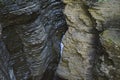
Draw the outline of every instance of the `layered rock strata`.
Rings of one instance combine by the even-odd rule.
[[[0,3],[0,24],[1,22],[0,30],[1,34],[0,43],[0,59],[2,59],[0,63],[0,76],[1,80],[53,80],[55,72],[59,62],[61,55],[61,40],[67,29],[67,27],[64,15],[62,11],[63,11],[64,5],[61,0],[6,0],[1,0]]]

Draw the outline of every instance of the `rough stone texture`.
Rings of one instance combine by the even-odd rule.
[[[65,19],[63,12],[64,4],[59,0],[0,0],[0,49],[0,80],[53,80],[55,73],[57,67],[60,60],[61,54],[61,40],[67,29],[67,27]]]
[[[104,54],[100,56],[101,64],[100,62],[99,72],[100,70],[102,74],[98,74],[107,78],[102,80],[119,80],[120,78],[120,57],[119,59],[120,54],[118,53],[120,53],[120,49],[119,46],[120,48],[119,42],[120,44],[120,13],[119,15],[120,11],[120,1],[118,0],[108,0],[110,1],[105,1],[98,4],[98,6],[94,7],[91,9],[89,9],[89,11],[96,21],[97,25],[96,26],[97,29],[100,33],[100,41],[102,45],[103,49],[104,53],[103,51]],[[98,10],[95,10],[96,9]]]
[[[94,61],[95,57],[97,57],[97,49],[98,43],[96,43],[98,40],[97,36],[99,35],[96,33],[95,24],[94,20],[88,11],[88,6],[84,4],[82,0],[78,0],[76,1],[70,0],[72,1],[65,0],[64,2],[67,4],[65,9],[65,13],[67,17],[67,21],[69,26],[69,29],[65,36],[65,37],[63,41],[64,45],[63,58],[61,64],[61,65],[58,70],[58,75],[59,75],[64,78],[70,80],[76,80],[93,79],[93,75],[92,77],[93,72],[92,68]],[[93,60],[93,64],[92,62]]]
[[[99,1],[95,0],[63,0],[66,5],[64,12],[65,13],[67,22],[69,26],[69,29],[64,37],[63,41],[64,47],[62,59],[58,68],[57,72],[58,76],[64,79],[69,80],[119,80],[120,78],[120,44],[119,46],[120,40],[120,1],[118,0],[103,0]]]
[[[56,74],[56,80],[119,80],[120,78],[120,20],[120,0],[62,0],[66,5],[64,9],[64,4],[59,0],[0,0],[0,80],[55,80],[54,76],[57,67],[60,60],[62,49],[61,40],[67,29],[66,20],[65,22],[65,17],[62,12],[64,10],[64,11],[69,29],[63,39],[64,48],[61,61]]]
[[[120,79],[120,36],[119,32],[120,34],[120,29],[110,29],[112,30],[108,29],[110,30],[105,30],[101,35],[101,41],[105,49],[107,57],[109,60],[104,60],[106,59],[102,58],[103,62],[101,64],[101,66],[102,64],[101,69],[110,80],[116,80]]]

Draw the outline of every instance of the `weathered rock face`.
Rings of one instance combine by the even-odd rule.
[[[95,57],[96,59],[97,57],[96,53],[97,55],[98,38],[98,34],[95,28],[95,21],[90,14],[88,10],[88,6],[84,4],[82,0],[72,1],[72,0],[70,1],[66,0],[65,3],[67,4],[65,9],[65,13],[67,17],[68,24],[69,26],[70,24],[69,29],[63,41],[64,41],[64,45],[63,58],[60,66],[58,70],[58,74],[66,79],[71,80],[84,80],[89,79],[93,80],[92,73],[93,75],[93,71],[94,72],[92,68],[95,61]]]
[[[59,62],[61,55],[61,40],[67,29],[65,18],[62,11],[64,7],[64,4],[59,0],[6,0],[0,0],[0,38],[0,80],[53,80],[55,72]]]
[[[101,77],[104,73],[104,77],[105,75],[108,80],[116,80],[120,79],[120,70],[119,66],[120,68],[119,62],[120,64],[119,52],[120,54],[120,50],[119,46],[120,48],[119,42],[120,44],[120,34],[119,36],[120,30],[119,32],[120,28],[120,4],[119,0],[113,0],[115,1],[109,0],[111,1],[107,1],[100,3],[99,4],[97,7],[93,7],[100,10],[95,11],[94,9],[89,9],[89,10],[94,18],[96,19],[97,27],[96,27],[100,33],[100,41],[102,45],[104,52],[105,53],[101,56],[100,57],[101,62],[100,66],[100,70],[103,74],[101,74]]]
[[[57,71],[57,75],[61,78],[68,80],[119,80],[120,78],[120,44],[119,46],[120,40],[120,13],[120,1],[118,0],[71,0],[63,0],[66,5],[64,12],[67,18],[66,19],[69,26],[69,29],[66,34],[63,40],[64,46],[63,54],[62,59],[59,66]]]
[[[100,35],[101,42],[103,46],[105,51],[106,51],[106,56],[105,56],[101,59],[103,60],[101,68],[104,73],[105,73],[108,78],[112,80],[116,80],[120,79],[120,15],[117,19],[116,17],[116,21],[115,19],[111,19],[111,21],[108,21],[106,22],[104,27],[106,27],[106,28]],[[107,60],[108,58],[110,60]],[[107,59],[106,58],[107,56]]]
[[[66,5],[64,10],[64,4],[59,0],[0,0],[0,80],[54,80],[54,75],[61,57],[62,47],[61,40],[67,29],[65,18],[63,14],[63,9],[66,16],[67,24],[69,25],[69,29],[63,39],[64,48],[61,61],[57,71],[57,75],[56,80],[119,80],[120,78],[120,20],[120,0],[62,0]]]

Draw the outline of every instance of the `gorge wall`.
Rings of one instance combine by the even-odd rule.
[[[0,80],[119,80],[120,78],[120,0],[0,0]]]
[[[0,0],[0,80],[53,80],[54,78],[55,72],[56,70],[61,57],[61,40],[67,29],[67,26],[65,18],[63,12],[64,5],[62,1],[58,0]]]
[[[59,67],[57,71],[58,76],[66,80],[119,80],[120,78],[120,44],[119,46],[120,40],[120,1],[118,0],[64,0],[62,1],[66,4],[65,8],[64,13],[66,16],[67,23],[69,27],[69,28],[63,39],[64,48],[62,58]]]

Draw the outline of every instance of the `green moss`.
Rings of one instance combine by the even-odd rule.
[[[107,39],[107,43],[109,44],[113,44],[113,41],[111,39]]]

